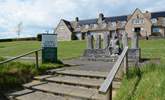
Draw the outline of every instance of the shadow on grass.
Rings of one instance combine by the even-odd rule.
[[[137,75],[137,79],[134,86],[133,90],[129,93],[132,93],[129,95],[127,100],[132,100],[132,97],[134,97],[135,93],[140,82],[142,77],[142,73],[139,67],[139,66],[136,65],[135,68],[135,72],[134,70],[136,77]],[[132,77],[131,73],[129,76],[128,74],[128,78],[131,78]]]

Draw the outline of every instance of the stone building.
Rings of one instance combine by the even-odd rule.
[[[103,39],[104,35],[103,37],[104,34],[111,34],[109,35],[117,34],[119,37],[123,32],[127,32],[128,33],[128,37],[131,37],[131,34],[134,32],[140,32],[139,36],[144,37],[154,35],[165,37],[165,11],[157,12],[147,12],[149,11],[143,12],[137,8],[132,14],[128,15],[117,16],[109,17],[104,17],[103,13],[99,14],[98,18],[93,19],[79,20],[78,16],[77,18],[76,16],[75,21],[69,21],[62,19],[61,20],[57,26],[54,31],[54,33],[58,34],[58,40],[63,40],[68,41],[73,39],[77,39],[80,40],[85,39],[86,35],[90,35],[89,34],[94,36],[98,34],[102,35],[102,37]]]

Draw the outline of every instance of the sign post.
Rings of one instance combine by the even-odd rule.
[[[57,63],[58,58],[57,57],[57,34],[42,34],[42,63]]]

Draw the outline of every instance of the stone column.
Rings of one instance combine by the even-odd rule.
[[[101,35],[96,35],[96,44],[95,45],[96,49],[101,49]]]
[[[139,33],[135,32],[132,34],[131,43],[131,48],[135,49],[139,48],[139,42],[138,44],[139,41],[138,34]]]
[[[122,36],[122,44],[123,48],[127,46],[128,46],[128,35],[125,31]]]
[[[93,42],[94,40],[92,35],[87,35],[87,49],[93,49]]]

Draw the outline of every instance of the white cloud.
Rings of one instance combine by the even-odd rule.
[[[165,8],[163,5],[165,2],[164,0],[139,0],[141,1],[133,0],[82,0],[0,0],[0,29],[3,29],[3,34],[11,33],[15,33],[15,29],[18,23],[21,21],[23,22],[24,28],[22,35],[34,35],[39,32],[43,32],[46,30],[51,29],[56,26],[56,25],[62,17],[63,18],[69,20],[74,20],[74,17],[78,16],[80,19],[93,18],[97,17],[97,14],[101,12],[105,14],[105,16],[110,16],[126,14],[132,13],[135,8],[140,8],[145,10],[154,11],[164,10]],[[0,30],[0,37],[2,37],[2,30]],[[13,34],[7,34],[9,35],[14,36]]]

